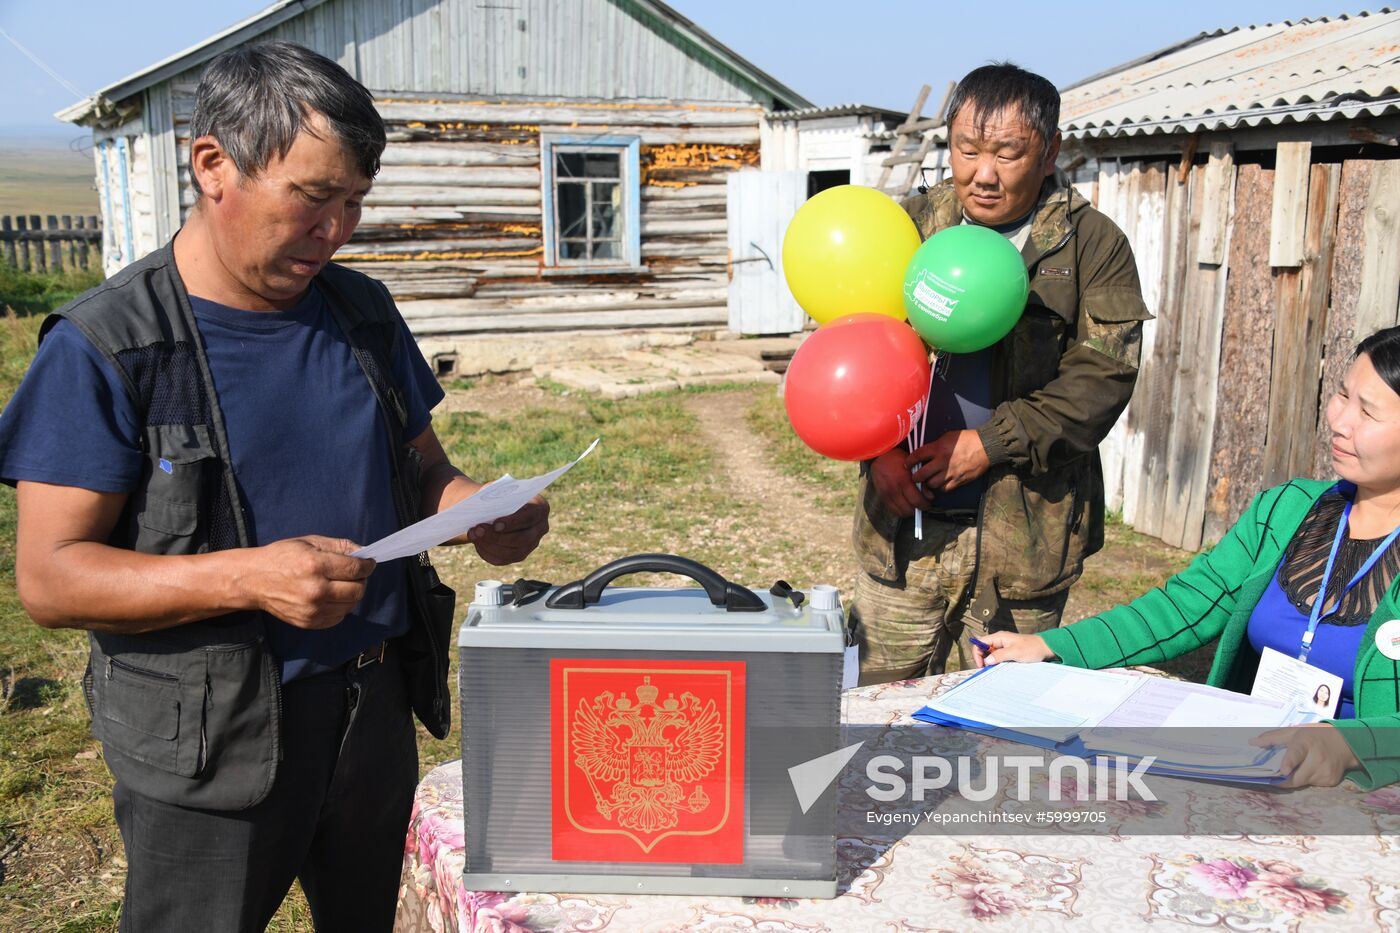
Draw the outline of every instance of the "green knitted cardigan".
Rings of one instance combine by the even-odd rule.
[[[1311,507],[1334,483],[1297,479],[1260,493],[1218,544],[1164,584],[1133,601],[1068,626],[1042,633],[1046,643],[1064,663],[1085,668],[1104,668],[1161,663],[1219,639],[1208,684],[1245,693],[1251,689],[1259,658],[1247,643],[1246,632],[1251,613],[1266,590],[1287,547]],[[1375,631],[1388,620],[1400,618],[1400,580],[1391,583],[1366,627],[1353,674],[1355,719],[1326,720],[1340,730],[1362,766],[1347,772],[1346,777],[1366,789],[1400,782],[1400,662],[1385,657],[1376,647]]]

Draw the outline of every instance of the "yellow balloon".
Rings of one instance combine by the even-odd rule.
[[[822,191],[804,204],[793,217],[783,239],[782,260],[786,281],[798,303],[819,325],[852,313],[873,312],[905,321],[903,286],[906,268],[921,242],[915,223],[892,198],[873,188],[846,184]]]

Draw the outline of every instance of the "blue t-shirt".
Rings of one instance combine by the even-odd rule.
[[[197,298],[190,298],[228,434],[233,470],[246,512],[251,543],[256,546],[306,534],[343,537],[365,545],[398,529],[392,496],[392,455],[383,417],[369,383],[319,291],[313,286],[293,310],[268,312],[239,310]],[[63,320],[47,336],[12,401],[0,415],[0,478],[9,483],[27,480],[112,492],[132,493],[142,476],[141,424],[116,371],[71,323]],[[396,561],[377,566],[361,602],[337,627],[309,632],[266,616],[269,647],[280,662],[284,681],[334,667],[382,640],[405,632],[409,623],[402,565]],[[444,395],[403,324],[391,370],[408,406],[407,437],[415,437],[429,426],[431,409]]]
[[[991,374],[993,349],[989,348],[975,352],[959,354],[939,352],[933,365],[922,443],[931,443],[947,432],[957,430],[977,430],[990,419],[993,408],[991,401]],[[986,477],[982,476],[971,482],[947,492],[935,492],[932,509],[946,511],[976,511],[986,487]]]
[[[1267,646],[1289,657],[1297,657],[1310,619],[1295,606],[1283,589],[1277,569],[1270,584],[1251,614],[1247,629],[1247,637],[1255,652],[1261,654]],[[1366,625],[1341,625],[1330,623],[1325,618],[1320,620],[1308,658],[1308,664],[1344,679],[1335,719],[1354,718],[1354,669]]]

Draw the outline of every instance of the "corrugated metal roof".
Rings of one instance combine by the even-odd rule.
[[[260,38],[287,37],[334,57],[374,90],[468,91],[499,94],[559,95],[568,87],[572,96],[589,97],[589,81],[596,96],[649,96],[638,87],[650,79],[665,84],[670,97],[711,99],[753,96],[770,106],[811,107],[811,102],[734,52],[661,0],[631,0],[626,5],[600,1],[596,7],[571,0],[517,0],[516,5],[489,6],[468,0],[415,0],[392,6],[373,0],[279,0],[267,8],[192,47],[110,85],[92,97],[57,114],[58,118],[74,123],[106,111],[150,87],[195,69],[225,50]],[[664,58],[680,58],[659,76],[637,65],[637,57],[654,63]],[[584,20],[611,17],[594,35],[586,35]],[[540,38],[532,44],[524,39],[528,20]],[[657,46],[680,51],[672,56],[657,55]],[[444,50],[442,32],[450,32],[452,48]],[[490,15],[500,10],[515,11],[511,18]]]
[[[771,111],[766,115],[770,121],[787,121],[851,115],[870,115],[896,126],[907,117],[907,113],[859,103],[845,103],[824,107],[809,107],[800,109]]]
[[[1205,33],[1062,89],[1061,128],[1067,138],[1103,137],[1203,131],[1311,120],[1349,119],[1400,112],[1400,12],[1385,8],[1373,13],[1236,28]]]

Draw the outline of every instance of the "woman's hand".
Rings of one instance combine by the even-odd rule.
[[[1340,731],[1329,723],[1314,723],[1306,725],[1269,730],[1251,739],[1249,745],[1264,747],[1283,747],[1287,749],[1282,762],[1282,773],[1289,775],[1288,780],[1278,786],[1289,788],[1312,786],[1335,786],[1341,782],[1347,770],[1360,767],[1360,763]]]
[[[1001,631],[991,633],[979,639],[988,645],[992,650],[986,653],[976,645],[971,645],[975,662],[978,668],[1006,661],[1032,662],[1049,660],[1056,657],[1039,635]]]

